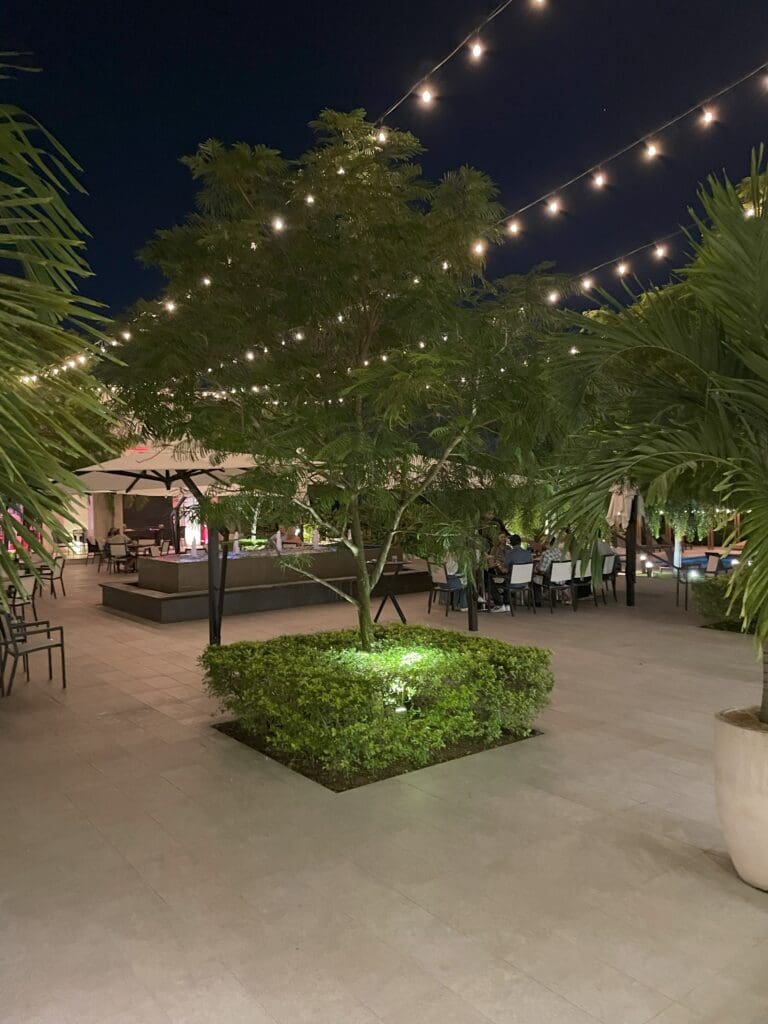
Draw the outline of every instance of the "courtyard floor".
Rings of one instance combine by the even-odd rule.
[[[726,857],[714,807],[711,757],[712,713],[721,707],[757,702],[760,671],[747,638],[698,628],[695,616],[677,608],[668,582],[639,580],[638,607],[581,605],[580,610],[481,616],[482,633],[553,649],[556,689],[537,738],[336,795],[211,729],[217,706],[204,694],[196,659],[207,638],[206,622],[156,626],[102,612],[94,567],[67,567],[68,598],[42,600],[39,614],[65,626],[70,688],[45,680],[44,655],[0,707],[0,1019],[13,1024],[589,1024],[766,1024],[768,1015],[768,896],[741,884]],[[225,641],[353,624],[346,606],[330,606],[235,617],[224,623]],[[402,599],[410,621],[464,627],[463,616],[426,615],[426,595]]]

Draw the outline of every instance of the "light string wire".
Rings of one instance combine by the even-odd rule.
[[[405,102],[416,93],[419,87],[427,82],[445,65],[481,33],[483,29],[508,8],[515,0],[504,0],[495,8],[477,25],[443,58],[421,77],[405,92],[379,116],[374,124],[379,125]],[[538,0],[540,6],[543,0]]]
[[[535,199],[500,219],[499,223],[513,222],[518,217],[532,208],[560,193],[583,179],[600,171],[619,158],[637,147],[654,139],[693,113],[703,110],[706,106],[742,85],[768,68],[768,62],[764,61],[740,77],[704,99],[692,105],[682,112],[599,161],[592,164],[585,170],[539,196]]]

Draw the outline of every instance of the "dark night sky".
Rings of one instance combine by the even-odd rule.
[[[194,190],[178,159],[207,137],[273,145],[293,157],[309,143],[306,123],[324,106],[346,109],[361,105],[375,116],[448,51],[492,7],[492,0],[411,0],[263,3],[243,0],[172,3],[20,0],[6,0],[2,48],[31,50],[46,73],[1,83],[3,100],[24,106],[60,138],[82,165],[89,196],[74,204],[94,236],[88,251],[96,274],[88,290],[117,310],[141,295],[152,295],[160,283],[136,263],[135,252],[156,228],[178,222],[190,208]],[[465,162],[487,171],[498,182],[506,208],[516,209],[722,87],[768,57],[768,3],[764,0],[548,0],[543,11],[517,0],[483,34],[488,53],[477,67],[460,54],[434,80],[440,100],[428,111],[409,100],[397,113],[395,122],[416,132],[427,146],[425,169],[432,176]],[[768,88],[757,78],[717,104],[723,122],[703,131],[693,116],[663,137],[664,160],[649,165],[634,151],[609,168],[616,187],[598,196],[583,182],[561,196],[570,211],[553,221],[531,210],[526,237],[491,255],[491,272],[523,271],[539,260],[553,259],[561,270],[578,272],[673,230],[683,219],[698,182],[710,171],[725,168],[736,178],[746,170],[749,148],[767,137]],[[645,281],[653,266],[647,256],[632,262]]]

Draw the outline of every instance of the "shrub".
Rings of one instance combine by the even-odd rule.
[[[691,583],[691,594],[694,608],[704,619],[706,624],[722,629],[740,631],[742,627],[739,612],[740,605],[737,600],[731,609],[731,600],[728,594],[729,576],[721,575]]]
[[[377,627],[374,651],[364,652],[357,647],[357,630],[346,630],[208,647],[200,660],[206,672],[208,686],[248,733],[263,738],[268,750],[290,764],[342,775],[382,773],[397,766],[405,770],[432,763],[445,747],[470,739],[494,742],[506,731],[519,738],[530,734],[536,714],[546,703],[554,681],[549,667],[550,652],[532,647],[514,647],[497,640],[417,626]]]

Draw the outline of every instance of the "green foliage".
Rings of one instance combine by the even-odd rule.
[[[356,631],[347,630],[206,648],[200,660],[207,674],[208,687],[247,730],[267,740],[269,748],[291,763],[344,775],[383,772],[394,767],[411,768],[427,765],[444,747],[472,737],[493,741],[505,730],[521,737],[529,734],[538,711],[546,704],[553,682],[549,666],[550,652],[535,648],[510,646],[500,641],[416,626],[376,627],[372,651],[360,650]]]
[[[742,628],[742,621],[737,608],[734,608],[730,584],[732,579],[724,574],[691,583],[691,595],[694,608],[707,624],[726,629],[737,631]]]
[[[93,378],[72,357],[84,353],[99,359],[104,321],[95,304],[77,293],[80,281],[90,273],[83,254],[84,229],[64,201],[67,189],[81,190],[74,175],[78,169],[63,147],[31,117],[12,105],[0,105],[0,439],[0,531],[6,540],[21,539],[30,549],[18,548],[22,563],[46,557],[44,544],[61,532],[61,517],[67,517],[72,493],[80,488],[69,469],[92,462],[104,448],[106,411]],[[0,572],[15,582],[18,571],[4,544],[0,544]],[[71,363],[65,371],[59,372],[63,363]]]
[[[217,512],[229,521],[251,521],[258,505],[260,521],[314,524],[326,536],[340,539],[357,557],[357,596],[339,595],[356,605],[370,637],[369,598],[407,516],[414,527],[423,494],[467,490],[479,474],[488,489],[512,474],[530,475],[533,454],[545,431],[538,337],[555,323],[545,295],[554,288],[565,294],[569,285],[544,266],[528,276],[488,284],[475,242],[500,237],[496,186],[481,172],[465,166],[434,182],[425,179],[416,160],[422,149],[412,134],[390,128],[385,144],[363,113],[324,111],[313,125],[315,145],[293,162],[267,147],[206,142],[185,162],[200,185],[196,212],[184,224],[158,233],[145,252],[145,260],[166,275],[171,312],[160,301],[140,302],[125,320],[133,341],[122,349],[126,365],[110,378],[150,433],[163,439],[190,438],[211,450],[253,453],[258,468],[240,479],[241,495],[218,503]],[[365,564],[364,540],[380,543],[382,556],[372,567]]]

